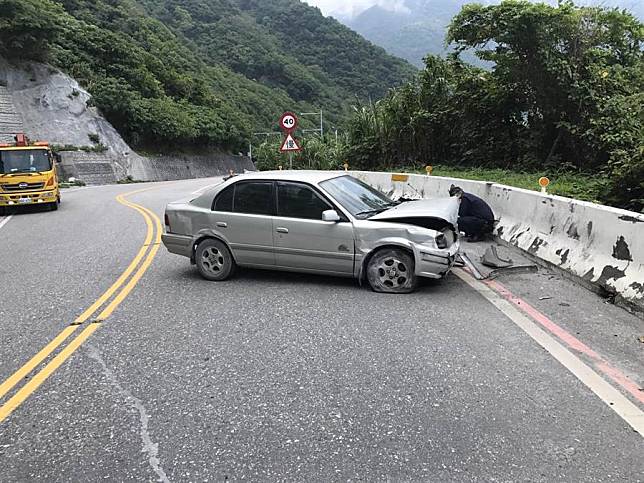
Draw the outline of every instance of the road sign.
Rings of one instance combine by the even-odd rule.
[[[281,117],[279,123],[280,128],[286,133],[292,133],[297,128],[298,122],[298,118],[294,113],[290,112],[285,112]]]
[[[284,140],[280,149],[281,152],[296,152],[301,150],[301,148],[297,142],[292,136],[290,133],[287,133],[286,137]]]

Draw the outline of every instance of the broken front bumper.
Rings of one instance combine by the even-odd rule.
[[[443,277],[447,274],[454,264],[456,255],[460,247],[458,240],[446,249],[438,249],[420,244],[414,244],[413,249],[415,257],[415,274],[422,277],[438,279]]]

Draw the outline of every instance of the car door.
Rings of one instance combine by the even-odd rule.
[[[214,230],[221,235],[228,244],[238,264],[266,267],[275,265],[272,216],[274,212],[274,190],[272,181],[240,181],[226,188],[216,196],[213,202],[211,218],[211,224]]]
[[[353,275],[354,253],[354,236],[352,223],[341,215],[342,219],[338,222],[322,222],[322,212],[335,208],[325,197],[312,187],[304,183],[288,182],[276,182],[276,197],[277,211],[273,221],[275,253],[277,266],[293,269],[347,275]]]

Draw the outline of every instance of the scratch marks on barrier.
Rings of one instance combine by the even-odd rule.
[[[575,223],[571,223],[569,227],[566,232],[569,237],[575,239],[575,240],[579,240],[580,236],[578,232],[577,227]]]
[[[629,248],[628,244],[626,242],[624,237],[620,236],[617,240],[616,244],[614,245],[613,250],[612,256],[617,259],[620,260],[633,261]]]
[[[597,280],[597,283],[603,286],[606,286],[608,280],[614,279],[615,280],[625,277],[625,271],[613,266],[607,265],[603,268],[602,272]]]
[[[644,220],[639,218],[634,217],[629,215],[623,215],[619,216],[620,221],[621,220],[634,223],[644,223]]]
[[[570,249],[566,249],[564,252],[563,249],[558,249],[555,253],[556,253],[556,255],[560,256],[561,260],[560,265],[561,265],[565,264],[568,260],[569,252],[570,254]]]
[[[587,225],[587,234],[588,238],[590,238],[592,233],[593,227],[593,222],[591,221],[589,221]]]
[[[113,371],[109,368],[98,350],[94,345],[87,344],[87,352],[90,357],[100,364],[104,375],[110,383],[127,402],[129,405],[139,413],[140,425],[140,434],[142,442],[142,451],[148,455],[148,461],[151,468],[158,475],[158,481],[169,483],[169,479],[161,466],[160,460],[158,456],[158,443],[153,443],[149,430],[149,422],[150,418],[142,402],[120,384]]]
[[[546,241],[538,237],[536,237],[533,241],[528,250],[529,253],[534,254],[543,246],[547,246],[548,244]]]

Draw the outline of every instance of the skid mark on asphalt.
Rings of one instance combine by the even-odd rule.
[[[543,330],[517,307],[500,294],[496,292],[489,286],[475,279],[465,271],[459,269],[453,271],[457,276],[486,299],[556,359],[561,364],[593,392],[637,432],[644,438],[644,412],[633,403],[617,389],[605,380],[554,338]]]
[[[138,412],[140,421],[140,434],[142,442],[142,448],[143,452],[147,453],[149,465],[157,475],[160,481],[165,482],[170,482],[162,467],[158,454],[158,443],[154,443],[151,437],[148,427],[150,418],[141,400],[137,398],[120,384],[113,371],[109,369],[98,349],[91,344],[87,343],[87,354],[101,366],[104,375],[109,382],[128,403],[132,408]]]
[[[0,424],[16,409],[86,341],[127,297],[147,270],[158,252],[161,239],[162,227],[160,219],[147,208],[126,200],[128,196],[156,188],[150,187],[118,195],[116,199],[119,203],[135,210],[142,215],[146,223],[147,231],[144,244],[130,264],[117,280],[86,310],[74,321],[64,329],[46,346],[0,385],[0,399],[17,386],[33,371],[55,352],[60,350],[49,362],[0,407]],[[73,333],[82,327],[82,331],[64,347],[63,346]],[[101,309],[103,310],[88,324],[82,325]]]

